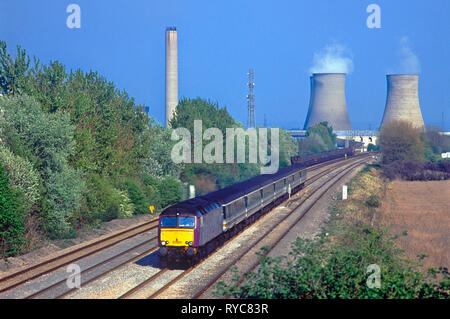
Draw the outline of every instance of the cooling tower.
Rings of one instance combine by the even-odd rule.
[[[386,123],[392,120],[405,120],[411,122],[414,127],[424,130],[425,127],[420,108],[418,94],[418,82],[419,76],[416,74],[393,74],[391,75],[387,75],[387,95],[386,104],[381,126]]]
[[[345,93],[345,83],[346,73],[314,73],[310,78],[311,88],[310,103],[304,127],[305,130],[318,123],[325,121],[336,130],[350,130],[352,129],[347,109]]]
[[[177,105],[178,105],[178,70],[177,37],[177,31],[175,27],[167,27],[166,30],[166,56],[165,65],[166,75],[165,73],[166,84],[165,99],[166,97],[165,110],[165,119],[166,127],[169,127],[169,122],[172,118]]]

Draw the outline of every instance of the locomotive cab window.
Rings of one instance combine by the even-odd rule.
[[[161,220],[161,227],[167,227],[167,228],[171,227],[190,228],[194,228],[195,226],[195,217],[183,217],[181,216],[177,218],[178,217],[172,216],[174,217],[162,217]]]
[[[161,227],[176,227],[177,225],[177,217],[165,217],[161,218]]]
[[[195,226],[195,218],[193,217],[184,217],[180,216],[178,222],[179,223],[179,227],[188,228],[194,228]]]

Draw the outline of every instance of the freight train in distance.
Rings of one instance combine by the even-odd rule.
[[[295,193],[302,189],[306,180],[306,167],[330,160],[352,156],[354,152],[352,148],[346,148],[302,156],[291,157],[291,166],[279,169],[277,173],[261,175],[207,194],[177,203],[165,209],[159,216],[159,248],[158,253],[162,265],[166,265],[171,262],[185,261],[191,264],[206,256],[220,246],[227,240],[243,230],[245,226],[251,224],[260,216],[278,205],[290,195]]]

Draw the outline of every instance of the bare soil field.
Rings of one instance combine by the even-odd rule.
[[[396,241],[400,249],[403,249],[408,257],[413,260],[418,260],[418,255],[426,254],[426,257],[420,262],[426,267],[439,267],[441,266],[449,268],[450,230],[450,180],[444,181],[430,181],[426,182],[394,181],[387,184],[386,195],[382,203],[381,214],[381,223],[392,227],[391,231],[399,236]]]

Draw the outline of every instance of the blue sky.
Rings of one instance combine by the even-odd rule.
[[[51,60],[59,60],[70,69],[96,70],[119,87],[126,90],[138,103],[150,106],[150,114],[160,122],[164,121],[164,86],[165,26],[176,26],[178,30],[179,48],[179,96],[211,99],[226,107],[237,120],[246,123],[247,112],[246,93],[247,70],[251,67],[255,70],[256,123],[261,126],[266,113],[268,124],[285,128],[302,127],[305,120],[309,101],[309,71],[313,64],[314,55],[323,52],[327,46],[339,46],[353,65],[353,70],[347,77],[346,95],[350,118],[354,128],[376,128],[380,124],[386,100],[386,74],[399,67],[405,49],[415,57],[420,67],[419,95],[422,113],[426,124],[441,125],[444,111],[446,129],[450,131],[450,2],[446,0],[421,1],[405,0],[338,1],[334,0],[303,1],[229,0],[225,1],[203,0],[130,0],[126,1],[86,0],[0,0],[0,39],[7,41],[10,52],[15,52],[18,44],[46,63]],[[381,10],[381,29],[369,29],[366,24],[367,6],[372,3],[378,4]],[[68,29],[66,8],[73,2],[81,7],[81,29]]]

